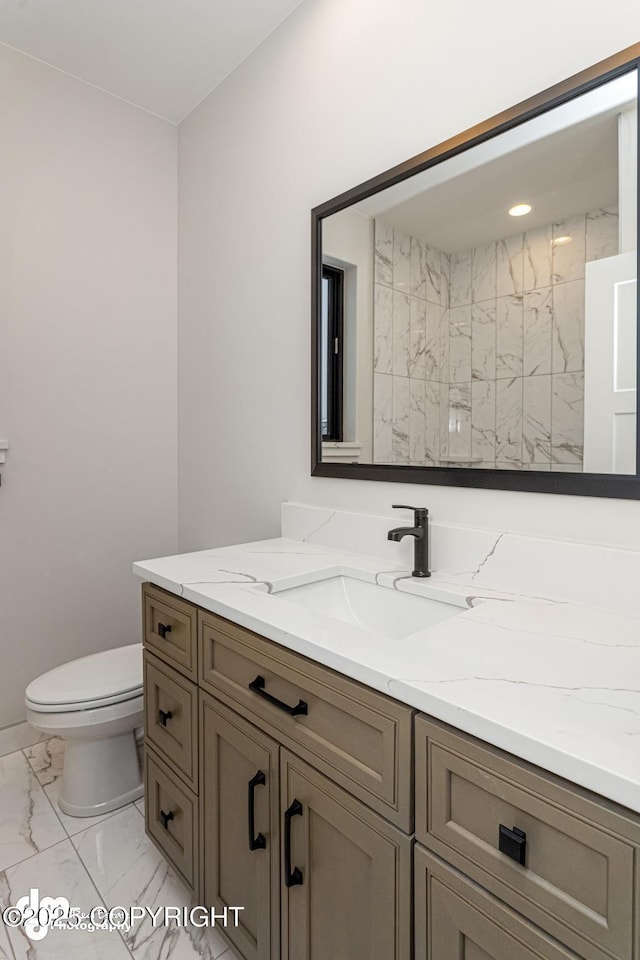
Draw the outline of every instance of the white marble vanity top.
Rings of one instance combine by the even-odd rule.
[[[301,541],[281,538],[135,563],[136,575],[450,724],[640,813],[640,619],[573,602],[531,597],[480,586],[458,575],[435,573],[427,580],[413,580],[406,570],[391,570],[383,561]],[[362,629],[277,599],[270,591],[314,580],[320,570],[327,576],[345,574],[401,591],[420,593],[438,599],[454,599],[466,608],[459,615],[401,640],[390,641]]]

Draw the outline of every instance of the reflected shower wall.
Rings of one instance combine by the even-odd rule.
[[[380,219],[375,220],[374,283],[374,462],[507,469],[581,471],[583,463],[584,399],[584,345],[585,263],[618,254],[618,211],[613,205],[460,252],[446,253],[390,227]]]

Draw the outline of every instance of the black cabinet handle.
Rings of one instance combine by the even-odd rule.
[[[294,707],[289,705],[270,694],[265,689],[265,679],[259,675],[249,684],[249,689],[291,716],[303,715],[307,715],[308,711],[308,704],[301,699]]]
[[[162,810],[160,810],[160,818],[165,829],[168,829],[168,822],[174,820],[174,814],[170,810],[167,814]]]
[[[295,867],[291,871],[291,821],[294,816],[303,814],[303,808],[301,803],[295,798],[284,814],[284,824],[285,880],[286,887],[303,884],[303,875],[299,868]]]
[[[266,848],[266,840],[262,833],[255,835],[254,812],[255,787],[266,783],[265,775],[262,771],[258,770],[248,783],[248,823],[249,845],[250,851]]]
[[[167,721],[173,718],[172,711],[163,711],[162,709],[158,709],[158,719],[161,725],[165,727],[167,726]]]
[[[171,632],[171,626],[159,623],[157,628],[157,632],[163,640],[165,639],[167,634]]]
[[[514,826],[512,830],[501,824],[499,826],[499,851],[512,859],[516,862],[524,866],[526,858],[526,833]]]

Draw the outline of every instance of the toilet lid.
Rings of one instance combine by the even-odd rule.
[[[140,693],[142,686],[142,644],[135,644],[105,651],[68,662],[44,674],[31,682],[27,688],[25,698],[28,704],[41,705],[53,710],[65,706],[83,705],[94,706],[125,700]]]

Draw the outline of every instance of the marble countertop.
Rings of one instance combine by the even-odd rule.
[[[428,581],[412,580],[408,571],[386,569],[383,561],[294,540],[281,538],[134,563],[135,575],[473,735],[640,813],[640,619],[577,603],[555,600],[481,587],[458,576],[434,573]],[[402,639],[391,640],[278,598],[277,590],[315,580],[320,572],[325,577],[344,574],[389,588],[451,602],[462,608],[459,615]]]

